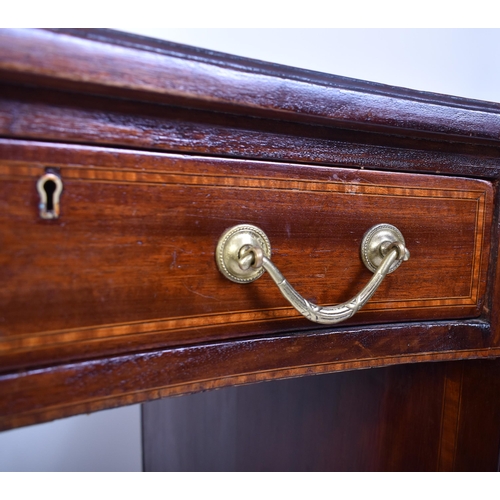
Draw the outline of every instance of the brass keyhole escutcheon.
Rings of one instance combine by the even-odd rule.
[[[63,188],[63,184],[61,178],[54,173],[48,172],[41,176],[37,182],[37,190],[40,198],[39,209],[39,214],[42,219],[58,219],[60,212],[60,198]]]

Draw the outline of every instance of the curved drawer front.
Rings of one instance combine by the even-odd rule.
[[[255,283],[242,285],[226,280],[217,269],[214,254],[219,237],[228,227],[251,223],[263,229],[272,241],[272,259],[302,296],[320,305],[338,304],[353,296],[371,277],[360,256],[360,243],[367,229],[379,223],[393,224],[403,233],[412,258],[385,279],[373,297],[349,323],[356,324],[478,317],[482,312],[490,243],[493,191],[489,182],[458,178],[276,163],[204,158],[9,141],[0,144],[0,196],[2,227],[0,254],[1,289],[0,348],[4,367],[36,365],[51,360],[64,360],[165,346],[184,345],[223,339],[318,328],[292,308],[265,274]],[[48,170],[60,176],[63,185],[59,219],[40,218],[37,180]]]

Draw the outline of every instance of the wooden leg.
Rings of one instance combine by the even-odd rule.
[[[301,378],[231,388],[151,402],[143,405],[143,440],[145,471],[431,471],[442,470],[471,471],[497,471],[500,445],[500,360],[475,360],[461,362],[425,363]]]

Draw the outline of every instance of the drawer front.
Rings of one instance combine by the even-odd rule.
[[[225,230],[237,224],[253,224],[264,230],[272,243],[272,259],[293,286],[308,300],[323,305],[342,303],[357,293],[372,276],[360,258],[360,243],[366,231],[378,223],[394,224],[403,234],[412,257],[386,278],[368,304],[348,322],[355,324],[478,317],[482,312],[489,255],[493,192],[491,183],[469,179],[227,159],[217,159],[14,141],[0,142],[0,187],[1,223],[0,270],[3,286],[0,292],[0,355],[4,369],[101,355],[243,337],[320,328],[292,309],[266,273],[252,284],[231,283],[218,272],[214,254],[218,239]],[[63,184],[59,219],[40,219],[37,180],[49,169],[59,174]]]

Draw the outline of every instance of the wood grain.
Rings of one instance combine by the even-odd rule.
[[[500,173],[499,148],[485,144],[481,141],[462,143],[448,137],[416,141],[401,134],[372,133],[336,127],[332,124],[313,125],[275,118],[257,118],[253,116],[147,103],[114,98],[59,91],[37,87],[0,84],[0,134],[5,137],[122,147],[174,152],[263,160],[300,162],[369,169],[447,174],[493,179]]]
[[[385,221],[400,227],[413,257],[384,282],[375,296],[349,324],[474,317],[480,315],[484,296],[492,213],[492,188],[488,182],[474,180],[254,162],[209,159],[98,149],[0,141],[0,160],[3,274],[1,338],[2,368],[29,361],[43,364],[72,357],[88,348],[89,354],[127,352],[132,342],[138,348],[186,344],[265,333],[312,329],[316,326],[303,318],[286,302],[268,278],[249,285],[233,284],[222,277],[215,266],[214,248],[222,231],[238,223],[253,223],[264,229],[273,243],[273,259],[294,286],[320,305],[340,303],[355,295],[370,277],[358,254],[363,234],[374,225]],[[40,220],[37,208],[39,200],[34,184],[48,166],[57,169],[64,183],[60,218],[55,221]],[[27,303],[31,314],[24,314]]]
[[[364,369],[406,363],[500,357],[500,348],[491,347],[491,332],[487,323],[470,320],[451,322],[426,322],[386,325],[382,328],[375,326],[356,327],[277,335],[210,343],[140,352],[138,348],[135,353],[89,360],[16,371],[0,376],[0,429],[16,427],[73,415],[161,398],[229,386],[340,371]]]
[[[234,58],[211,57],[206,52],[205,57],[194,60],[182,51],[163,53],[152,46],[140,47],[117,43],[111,37],[98,40],[41,30],[21,30],[7,29],[0,33],[0,70],[6,79],[27,83],[35,81],[45,86],[166,103],[178,102],[184,105],[263,116],[273,115],[313,123],[335,123],[344,127],[401,132],[405,130],[422,135],[453,135],[466,143],[469,138],[497,141],[500,134],[499,106],[495,104],[448,98],[430,94],[399,90],[383,85],[364,85],[348,79],[339,79],[307,71],[293,70],[267,65],[267,71],[247,60],[240,60],[239,68],[234,66]],[[339,83],[352,85],[348,93],[341,87]],[[58,57],[46,57],[53,54]]]
[[[9,428],[166,396],[261,381],[396,364],[500,357],[500,274],[497,270],[499,241],[500,107],[496,104],[402,89],[249,60],[106,30],[0,30],[0,277],[0,428]],[[432,459],[442,470],[480,468],[491,462],[492,449],[484,435],[474,434],[475,405],[486,411],[497,385],[486,377],[496,369],[439,369],[408,368],[407,387],[419,397],[408,404],[400,393],[387,416],[396,430],[394,441],[416,446],[414,466]],[[232,285],[217,272],[212,255],[219,235],[230,225],[247,222],[261,226],[271,238],[273,259],[293,285],[308,298],[322,304],[338,303],[355,294],[370,276],[358,257],[363,232],[378,222],[391,222],[402,229],[413,257],[386,281],[362,313],[338,328],[317,328],[292,310],[265,276],[250,286]],[[35,181],[47,169],[57,169],[64,182],[60,220],[40,220]],[[398,412],[410,418],[419,408],[446,423],[439,431],[414,421],[433,444],[426,450],[398,422]],[[401,465],[401,452],[388,449],[383,462],[396,469]],[[468,452],[478,454],[484,448],[484,462],[463,461]],[[437,394],[427,402],[423,395],[431,386]],[[484,428],[493,432],[496,409]],[[485,387],[472,395],[477,383]]]
[[[498,419],[500,400],[489,387],[498,387],[499,361],[474,361],[405,365],[258,384],[151,402],[143,405],[143,434],[144,462],[146,471],[373,471],[496,471],[500,446]],[[486,383],[486,377],[492,377],[493,383]]]

